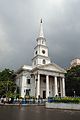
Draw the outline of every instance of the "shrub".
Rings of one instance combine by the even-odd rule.
[[[53,98],[53,102],[62,103],[78,103],[76,104],[80,103],[80,98],[76,97],[77,98],[71,97],[66,97],[60,98],[58,97],[56,98],[57,97]]]

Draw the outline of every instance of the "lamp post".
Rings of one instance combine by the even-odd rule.
[[[75,90],[73,91],[74,93],[74,98],[75,96]]]

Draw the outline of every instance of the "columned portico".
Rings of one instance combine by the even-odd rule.
[[[65,97],[65,81],[64,76],[61,76],[61,77],[57,75],[56,76],[56,72],[54,76],[49,74],[50,73],[46,71],[46,75],[45,72],[39,71],[37,72],[39,72],[37,76],[37,81],[36,86],[37,84],[36,89],[36,98],[39,98],[39,96],[45,99],[45,98],[58,96],[63,97]]]
[[[50,97],[49,96],[49,77],[50,76],[46,75],[46,98]]]
[[[57,81],[57,77],[55,75],[54,80],[54,96],[58,95],[58,90]]]
[[[37,99],[40,95],[40,74],[38,74],[37,85]]]

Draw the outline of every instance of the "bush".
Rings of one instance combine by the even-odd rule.
[[[72,97],[68,97],[60,98],[58,97],[56,98],[57,97],[53,98],[53,101],[59,103],[76,103],[76,104],[80,103],[80,98],[76,97],[77,98]]]

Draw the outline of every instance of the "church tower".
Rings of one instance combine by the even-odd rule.
[[[40,28],[38,38],[35,40],[37,40],[37,44],[35,48],[34,49],[34,56],[32,60],[32,66],[35,67],[39,65],[42,65],[50,63],[50,59],[48,55],[48,47],[46,45],[46,40],[44,36],[43,27],[42,18],[40,21]]]

